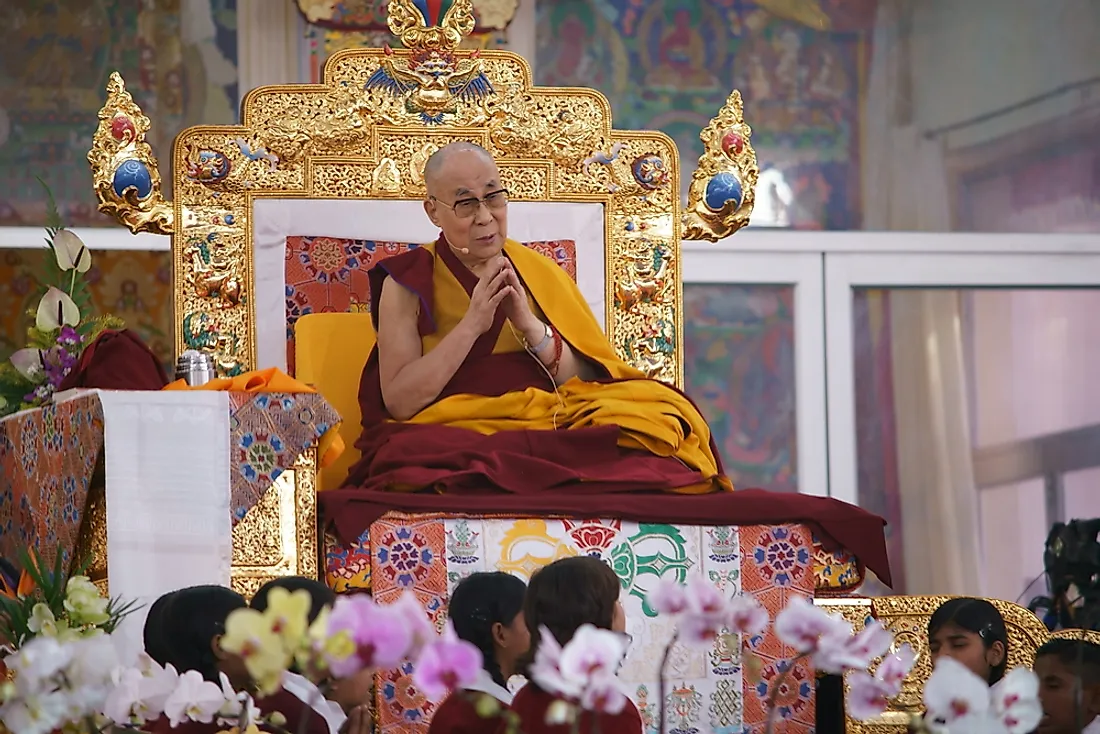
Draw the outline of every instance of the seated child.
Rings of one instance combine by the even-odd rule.
[[[949,657],[963,664],[991,686],[998,682],[1005,675],[1008,659],[1008,638],[1004,619],[993,604],[984,599],[959,597],[948,600],[936,609],[929,620],[927,632],[933,666],[940,657]]]
[[[489,694],[499,702],[499,708],[508,707],[513,698],[507,687],[507,680],[517,672],[518,659],[528,651],[530,638],[523,614],[526,585],[521,579],[506,573],[474,573],[460,582],[451,596],[448,613],[458,637],[478,647],[484,658],[479,680],[465,690]],[[448,697],[433,714],[428,734],[476,734],[494,729],[499,723],[498,716],[481,716],[468,694],[458,692]]]
[[[1039,679],[1039,697],[1044,712],[1036,734],[1093,734],[1100,731],[1100,651],[1100,645],[1083,640],[1067,639],[1055,639],[1045,643],[1037,652],[1033,670]]]
[[[626,623],[625,612],[619,600],[621,586],[615,572],[599,558],[578,556],[558,560],[536,571],[529,584],[524,609],[524,615],[531,637],[531,647],[524,659],[526,666],[533,662],[541,642],[541,628],[546,627],[563,648],[583,624],[591,624],[595,627],[625,633]],[[567,723],[552,725],[546,723],[546,712],[556,699],[532,680],[514,696],[511,709],[520,719],[520,729],[527,734],[596,734],[639,734],[642,730],[641,716],[634,703],[628,700],[624,709],[617,715],[583,713],[576,725]]]
[[[327,696],[323,696],[315,684],[294,670],[284,675],[283,688],[313,709],[328,722],[331,734],[338,734],[342,731],[354,734],[370,724],[371,718],[369,705],[374,672],[368,670],[331,684]],[[333,590],[321,582],[314,579],[293,576],[273,579],[258,589],[250,604],[252,608],[262,612],[267,608],[271,591],[276,588],[282,588],[290,592],[305,590],[311,596],[311,606],[308,617],[309,623],[313,623],[324,608],[331,608],[335,603],[337,596]]]
[[[221,649],[220,641],[225,632],[225,624],[230,613],[248,605],[243,597],[229,589],[217,586],[198,586],[171,592],[155,602],[146,621],[144,635],[147,645],[146,652],[160,665],[172,665],[181,673],[191,670],[199,671],[205,680],[220,684],[220,674],[224,673],[235,691],[252,691],[254,686],[242,659]],[[304,706],[300,700],[285,690],[271,696],[256,699],[256,705],[263,714],[278,712],[285,717],[292,730],[297,731],[297,724],[305,716],[307,723],[306,734],[331,734],[325,720]],[[216,734],[226,728],[218,723],[187,722],[173,729],[166,717],[162,717],[148,728],[154,734]],[[261,731],[270,730],[265,726],[260,726]]]

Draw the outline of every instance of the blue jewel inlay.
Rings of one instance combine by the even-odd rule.
[[[740,206],[742,199],[742,188],[739,179],[733,174],[729,172],[719,172],[707,184],[704,196],[704,202],[708,209],[719,212],[728,202],[736,202],[736,207]]]
[[[112,188],[117,197],[122,198],[129,189],[135,189],[138,200],[147,198],[152,192],[152,181],[150,171],[144,163],[135,159],[129,159],[122,162],[116,170],[112,182]]]

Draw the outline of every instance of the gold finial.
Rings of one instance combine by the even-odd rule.
[[[92,172],[99,211],[112,216],[134,233],[145,231],[160,234],[171,234],[174,226],[174,213],[171,203],[164,200],[161,193],[161,182],[156,159],[145,137],[150,128],[150,121],[136,104],[118,73],[113,71],[107,85],[107,99],[98,116],[99,122],[88,157]]]
[[[387,21],[390,31],[399,38],[404,47],[414,50],[453,50],[473,31],[475,24],[471,0],[425,0],[419,3],[412,0],[390,0],[388,4],[388,16]]]
[[[688,207],[683,217],[682,238],[686,240],[706,240],[714,242],[732,234],[748,223],[754,205],[754,193],[759,173],[756,156],[751,144],[751,128],[744,122],[742,97],[739,91],[734,90],[718,114],[700,134],[704,147],[704,151],[694,172],[688,198]]]

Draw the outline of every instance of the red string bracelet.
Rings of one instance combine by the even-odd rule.
[[[563,353],[563,340],[557,330],[553,330],[554,356],[549,366],[549,370],[551,375],[556,378],[560,365]]]

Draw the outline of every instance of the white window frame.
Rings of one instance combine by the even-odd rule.
[[[694,284],[765,285],[793,286],[794,290],[794,332],[797,465],[798,493],[828,497],[828,452],[824,363],[825,355],[825,334],[823,314],[823,268],[821,252],[778,252],[740,247],[740,242],[727,240],[716,244],[683,242],[683,280],[685,288]]]
[[[1100,287],[1100,235],[1042,235],[923,233],[852,233],[837,247],[824,251],[824,312],[826,336],[825,360],[827,388],[830,496],[858,505],[858,486],[854,372],[853,295],[855,288],[1042,288]]]

